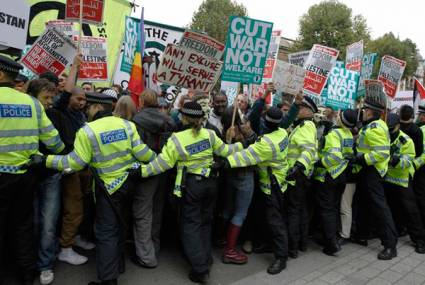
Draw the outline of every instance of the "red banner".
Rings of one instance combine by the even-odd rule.
[[[96,24],[98,25],[102,23],[103,17],[104,4],[105,0],[83,0],[83,22],[89,24]],[[66,0],[65,20],[79,21],[80,17],[80,0]]]

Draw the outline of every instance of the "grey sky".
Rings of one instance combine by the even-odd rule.
[[[420,0],[406,0],[400,1],[388,0],[384,1],[372,0],[340,0],[352,9],[354,14],[362,14],[366,19],[371,32],[372,38],[378,37],[388,32],[392,32],[401,39],[410,38],[416,43],[422,55],[425,56],[425,3]],[[274,29],[280,29],[284,37],[295,39],[298,34],[298,21],[300,16],[307,12],[308,8],[312,5],[321,2],[320,0],[299,0],[293,1],[271,0],[237,0],[238,3],[242,3],[247,7],[249,16],[253,18],[269,21],[274,23]],[[193,13],[199,6],[203,0],[182,0],[178,1],[172,0],[136,0],[145,7],[145,19],[176,26],[184,26],[189,24]]]

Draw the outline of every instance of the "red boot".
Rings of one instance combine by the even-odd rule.
[[[236,245],[237,241],[240,231],[241,227],[239,226],[234,225],[230,223],[228,228],[227,237],[227,244],[224,253],[222,257],[222,262],[228,264],[230,263],[235,264],[245,264],[248,260],[247,256],[237,250],[236,249]]]

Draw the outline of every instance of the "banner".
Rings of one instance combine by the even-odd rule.
[[[210,92],[219,77],[222,64],[221,62],[213,58],[207,57],[197,51],[169,44],[164,52],[157,72],[158,80],[161,82],[186,88],[202,92]]]
[[[78,50],[71,39],[53,29],[47,29],[43,35],[41,35],[22,59],[21,62],[31,71],[38,75],[47,71],[50,71],[54,73],[58,76],[63,72],[67,65],[71,63]]]
[[[396,94],[399,81],[400,81],[404,71],[406,64],[406,62],[391,56],[386,55],[382,57],[381,65],[378,76],[378,80],[382,82],[384,85],[387,96],[394,98]]]
[[[78,80],[89,81],[108,81],[107,62],[107,47],[106,38],[82,37],[80,44],[83,61],[79,69]],[[73,41],[77,42],[79,37],[75,36]]]
[[[414,107],[413,104],[413,94],[411,90],[407,90],[409,91],[401,91],[397,92],[395,97],[392,99],[391,106],[391,111],[399,109],[402,105],[408,105],[412,107]]]
[[[273,76],[273,72],[276,62],[278,55],[279,48],[281,35],[281,30],[277,30],[272,32],[272,34],[267,57],[265,67],[264,66],[263,81],[261,82],[265,82],[268,83],[272,81]]]
[[[304,84],[303,88],[306,93],[318,96],[320,95],[325,85],[330,72],[336,62],[339,52],[338,50],[321,45],[315,44],[310,52],[309,56],[306,62],[304,67],[306,71],[304,80]]]
[[[79,32],[74,29],[74,24],[75,23],[62,20],[51,20],[46,23],[46,28],[49,29],[53,28],[69,37],[77,36]]]
[[[7,4],[3,3],[0,7],[0,45],[6,47],[10,47],[20,49],[24,49],[25,45],[25,41],[27,34],[29,23],[29,19],[30,9],[26,1],[22,0],[10,0]]]
[[[305,71],[302,67],[295,65],[279,60],[277,60],[273,75],[273,80],[276,90],[282,92],[289,94],[296,95],[301,91],[302,91]]]
[[[365,95],[365,80],[370,79],[372,75],[375,62],[376,62],[377,57],[377,53],[368,53],[363,56],[362,64],[361,73],[359,81],[357,96],[360,97]]]
[[[224,59],[224,67],[222,76],[222,80],[228,81],[261,84],[271,36],[273,23],[253,19],[245,17],[231,16],[226,45],[226,49]]]
[[[124,39],[123,46],[123,50],[120,65],[119,63],[120,68],[119,69],[124,72],[130,74],[134,59],[134,58],[138,43],[139,35],[140,20],[127,16],[126,15],[125,26]]]
[[[223,54],[225,45],[211,37],[204,34],[198,33],[191,31],[185,31],[180,41],[179,46],[188,48],[196,51],[208,57],[214,58],[221,61]]]
[[[358,82],[360,75],[358,72],[344,68],[334,67],[331,71],[329,78],[326,92],[323,92],[322,95],[324,97],[323,102],[324,105],[330,107],[335,110],[354,109],[357,96],[357,90]]]
[[[221,81],[221,85],[220,90],[224,92],[227,96],[228,100],[228,106],[233,105],[233,103],[238,95],[239,83],[237,82]]]
[[[346,69],[353,70],[359,72],[360,72],[362,67],[363,49],[363,40],[360,41],[352,44],[347,47],[346,54]]]
[[[310,52],[309,50],[305,51],[302,51],[289,54],[288,55],[288,60],[291,64],[299,66],[304,67],[305,62],[306,62]]]
[[[103,18],[104,0],[83,0],[83,15],[82,19],[84,23],[89,24],[93,24],[97,25],[102,24]],[[67,0],[66,2],[65,19],[68,20],[75,21],[79,22],[80,18],[80,0]]]

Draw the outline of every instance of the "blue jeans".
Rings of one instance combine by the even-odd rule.
[[[52,269],[55,260],[58,247],[57,226],[61,204],[61,173],[57,173],[47,177],[43,180],[39,182],[37,189],[35,202],[35,215],[36,233],[38,237],[38,253],[37,268],[41,271]]]
[[[241,170],[233,170],[225,175],[226,185],[224,207],[223,214],[223,218],[226,220],[232,219],[229,221],[234,225],[238,226],[242,226],[245,219],[252,199],[254,188],[254,174],[253,170],[245,169]]]

